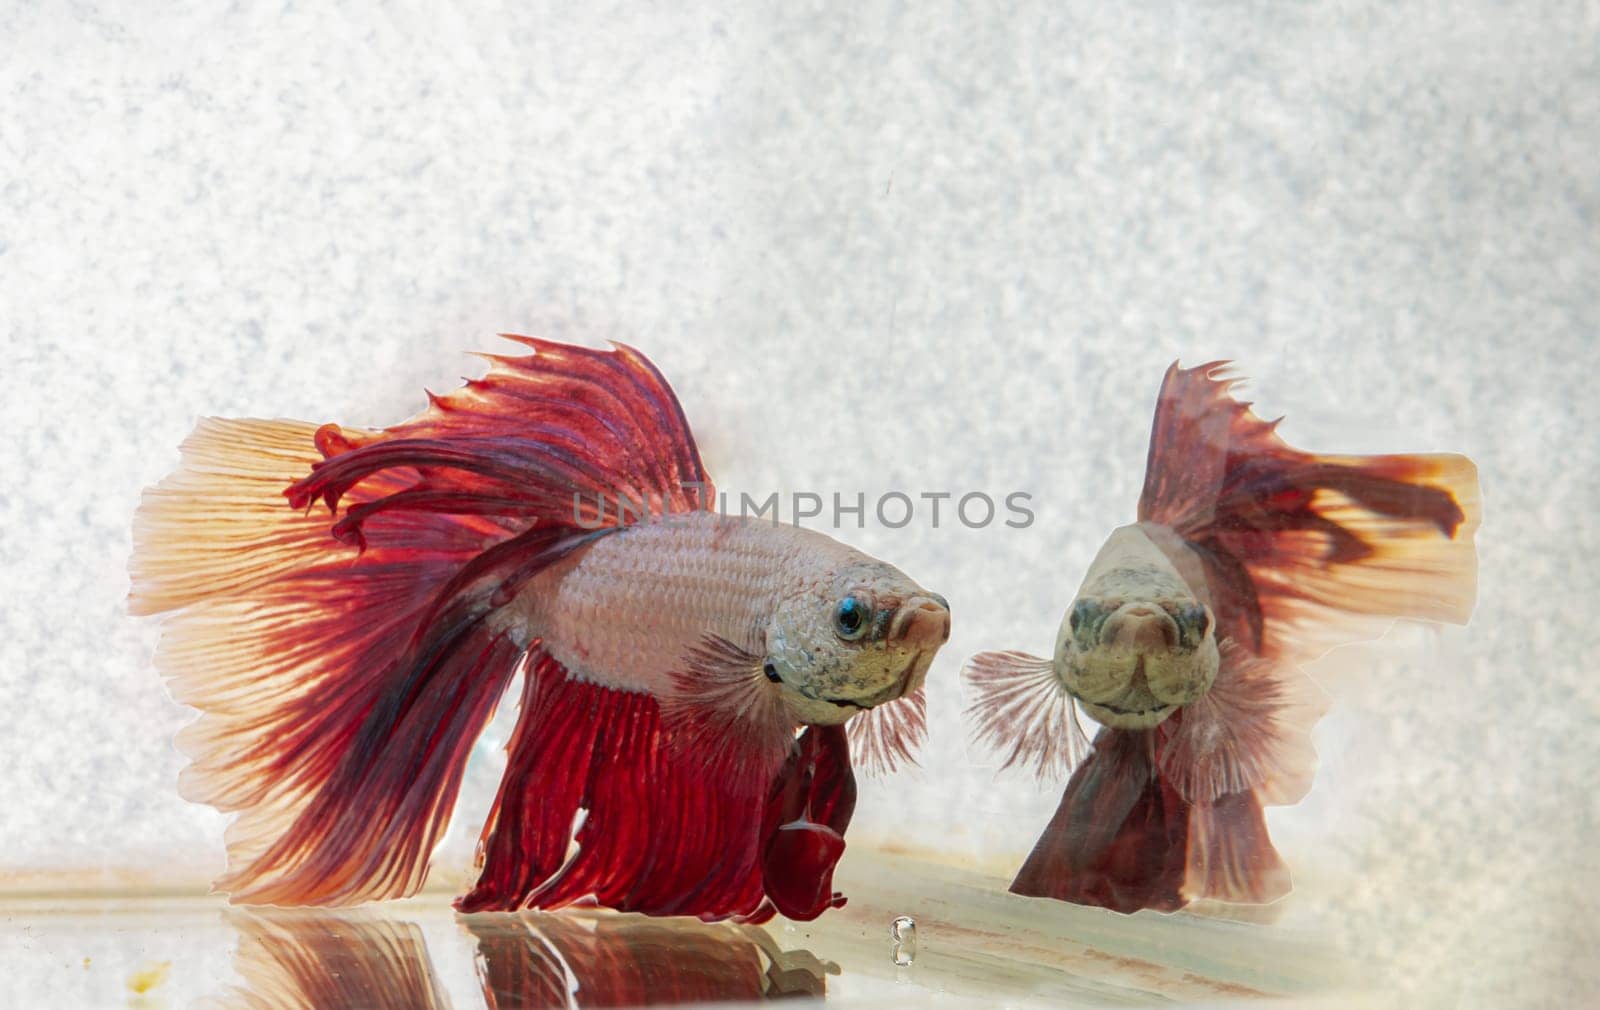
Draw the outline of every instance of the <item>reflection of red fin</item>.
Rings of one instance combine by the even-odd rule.
[[[229,915],[229,921],[241,934],[235,965],[246,986],[205,1005],[237,1010],[287,1010],[292,1007],[320,1010],[446,1010],[451,1004],[438,979],[421,930],[415,923],[380,919],[356,913],[313,916],[301,913]]]
[[[1194,804],[1189,811],[1187,865],[1182,892],[1186,900],[1208,898],[1237,903],[1264,904],[1285,896],[1291,889],[1290,873],[1272,845],[1264,821],[1262,807],[1254,791],[1227,794],[1211,802]]]
[[[894,773],[901,765],[917,766],[916,755],[926,737],[926,698],[923,688],[918,688],[912,693],[894,701],[877,706],[853,717],[847,725],[847,734],[857,765],[874,774]]]
[[[576,681],[554,660],[541,656],[530,670],[504,779],[480,847],[481,873],[475,888],[456,903],[462,912],[523,908],[553,909],[588,900],[617,910],[708,918],[765,917],[763,900],[769,893],[785,915],[808,919],[823,909],[784,907],[782,881],[764,881],[763,850],[775,830],[792,820],[832,828],[833,810],[823,799],[839,772],[813,773],[817,758],[802,746],[779,773],[777,788],[800,796],[785,812],[793,815],[765,825],[773,779],[757,761],[723,763],[731,775],[715,780],[673,744],[671,723],[663,719],[657,699],[647,694],[624,692]],[[795,873],[830,877],[835,853],[825,866],[800,867]]]
[[[593,983],[579,974],[571,963],[573,953],[565,944],[559,945],[553,940],[569,930],[581,936],[589,932],[587,923],[574,922],[568,924],[552,921],[549,927],[536,930],[521,917],[485,916],[461,920],[477,940],[477,968],[487,1010],[521,1010],[525,1008],[563,1008],[575,1005],[572,989],[575,985],[587,993],[593,986],[606,987],[612,973],[601,970]]]
[[[479,974],[488,1010],[527,1010],[550,1007],[620,1007],[760,1001],[767,992],[762,949],[736,926],[700,924],[691,920],[644,919],[627,916],[585,917],[529,914],[517,916],[476,916],[464,921],[477,940]]]
[[[1182,906],[1189,805],[1157,772],[1155,761],[1155,731],[1102,729],[1088,758],[1071,777],[1059,807],[1009,889],[1017,894],[1058,899],[1130,913],[1146,907],[1170,912]]]
[[[489,374],[431,402],[422,415],[381,433],[286,422],[204,420],[185,444],[183,466],[146,495],[135,521],[130,608],[136,615],[174,611],[157,658],[177,698],[203,712],[180,742],[195,760],[182,782],[187,796],[240,815],[228,831],[229,872],[218,884],[242,901],[288,904],[344,904],[415,893],[450,812],[468,751],[517,667],[524,646],[491,619],[527,579],[583,542],[599,495],[645,499],[658,511],[687,511],[710,499],[710,489],[678,403],[653,366],[630,348],[602,352],[518,338],[537,352],[523,358],[493,357]],[[591,516],[574,516],[581,495]]]
[[[973,722],[973,736],[976,743],[1001,753],[1001,768],[1031,763],[1041,778],[1073,771],[1089,751],[1089,740],[1079,720],[1075,702],[1055,673],[1052,661],[1015,651],[977,653],[962,669],[963,678],[973,696],[969,709]]]
[[[1471,538],[1480,518],[1476,472],[1470,461],[1458,455],[1332,456],[1307,454],[1291,447],[1275,434],[1276,422],[1264,422],[1229,394],[1234,382],[1224,377],[1221,362],[1184,370],[1174,364],[1166,374],[1157,407],[1138,519],[1170,526],[1194,545],[1205,567],[1221,634],[1266,657],[1302,660],[1366,630],[1350,619],[1407,617],[1464,623],[1473,606],[1476,563]]]

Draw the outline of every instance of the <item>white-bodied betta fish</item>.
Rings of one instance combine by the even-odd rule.
[[[481,839],[478,883],[456,903],[461,910],[553,908],[581,901],[638,912],[758,921],[776,912],[804,920],[844,901],[830,886],[855,800],[849,741],[891,767],[922,734],[922,680],[950,628],[947,603],[895,569],[816,532],[710,511],[714,495],[677,399],[651,363],[627,346],[605,352],[517,337],[533,354],[489,357],[491,370],[404,423],[378,432],[286,421],[204,419],[184,445],[182,467],[148,492],[135,520],[131,604],[134,614],[170,613],[157,660],[176,698],[202,712],[179,742],[193,760],[181,783],[185,796],[237,815],[227,834],[229,869],[216,885],[242,903],[337,906],[416,893],[455,802],[468,752],[516,675],[523,675],[520,712],[499,794]]]
[[[1010,887],[1013,892],[1133,912],[1144,907],[1171,911],[1201,897],[1241,903],[1268,903],[1289,891],[1290,876],[1267,836],[1262,807],[1296,803],[1309,789],[1315,764],[1309,732],[1324,708],[1321,692],[1297,666],[1336,644],[1377,634],[1394,617],[1465,623],[1474,604],[1476,563],[1472,539],[1480,517],[1475,467],[1462,455],[1328,456],[1297,452],[1235,398],[1221,362],[1190,369],[1169,368],[1159,395],[1136,524],[1116,529],[1097,555],[1060,627],[1052,660],[1014,652],[981,653],[964,668],[975,736],[1002,751],[1006,764],[1034,763],[1041,772],[1072,772],[1059,807]],[[1077,718],[1080,710],[1102,726],[1091,745]]]

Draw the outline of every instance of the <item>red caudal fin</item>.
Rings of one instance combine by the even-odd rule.
[[[480,880],[455,906],[463,912],[525,908],[553,909],[583,902],[658,915],[761,919],[775,909],[793,918],[813,918],[835,900],[829,887],[855,793],[842,731],[808,730],[774,781],[758,760],[721,766],[744,773],[712,777],[674,745],[656,699],[645,693],[625,692],[573,680],[554,659],[539,657],[527,680],[507,771],[480,845]]]
[[[428,857],[448,821],[468,751],[518,668],[525,649],[496,624],[494,614],[526,580],[620,518],[601,515],[597,496],[631,498],[655,510],[684,511],[710,499],[704,473],[677,402],[653,366],[627,347],[605,352],[525,340],[535,355],[493,359],[489,373],[392,430],[362,431],[279,421],[203,421],[184,446],[181,468],[147,493],[135,520],[130,609],[137,614],[170,613],[157,659],[177,699],[202,711],[179,743],[194,761],[181,782],[186,796],[238,815],[228,832],[229,870],[217,884],[239,902],[334,905],[412,894],[422,885]],[[589,499],[580,515],[574,497]]]
[[[1186,854],[1190,806],[1158,772],[1155,758],[1156,730],[1102,729],[1086,761],[1074,773],[1054,815],[1009,888],[1020,895],[1053,898],[1130,913],[1146,907],[1169,912],[1185,904]]]
[[[1217,613],[1220,637],[1231,637],[1256,655],[1303,661],[1334,644],[1383,629],[1362,626],[1362,619],[1416,618],[1465,623],[1475,597],[1476,563],[1472,539],[1479,520],[1478,488],[1474,464],[1459,455],[1336,456],[1307,454],[1291,447],[1275,434],[1277,422],[1264,422],[1229,394],[1234,384],[1220,362],[1187,369],[1171,366],[1160,389],[1138,519],[1170,526],[1191,543],[1201,557]]]

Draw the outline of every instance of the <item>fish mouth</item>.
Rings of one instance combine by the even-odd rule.
[[[1148,708],[1125,708],[1102,702],[1089,702],[1092,704],[1107,711],[1120,715],[1137,716],[1145,716],[1152,715],[1176,706],[1169,704],[1161,704]]]
[[[948,640],[950,628],[950,613],[948,603],[944,597],[937,594],[929,594],[911,598],[903,603],[892,616],[885,637],[891,642],[930,644],[936,647],[943,644]]]
[[[1157,715],[1176,707],[1177,703],[1164,701],[1153,692],[1145,675],[1145,656],[1141,655],[1136,658],[1134,669],[1126,685],[1115,696],[1124,700],[1123,705],[1081,696],[1082,701],[1116,715],[1135,717],[1144,717]]]

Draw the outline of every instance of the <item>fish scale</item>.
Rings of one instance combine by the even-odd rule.
[[[834,574],[852,565],[872,563],[869,557],[816,532],[749,518],[694,511],[608,532],[529,583],[501,620],[515,627],[524,642],[539,638],[545,651],[582,679],[604,686],[663,695],[673,693],[670,673],[681,670],[689,652],[710,634],[748,648],[761,648],[762,634],[781,598],[805,593],[828,594]]]

